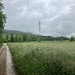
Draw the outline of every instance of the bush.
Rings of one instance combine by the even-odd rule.
[[[70,39],[70,41],[75,41],[75,37],[73,35]]]

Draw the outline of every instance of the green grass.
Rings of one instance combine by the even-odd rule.
[[[15,66],[17,70],[19,73],[19,75],[75,75],[75,42],[69,42],[65,41],[67,42],[42,42],[40,43],[36,42],[32,43],[34,42],[28,43],[10,43],[8,44],[12,54],[15,64]]]
[[[0,47],[1,49],[2,45],[0,42]]]

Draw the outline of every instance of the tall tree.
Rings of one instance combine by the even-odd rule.
[[[14,34],[11,34],[10,37],[10,42],[15,42],[15,39]]]
[[[27,40],[27,34],[25,32],[22,36],[23,38],[23,42],[26,42]]]
[[[3,12],[4,7],[1,0],[0,1],[0,43],[2,43],[3,37],[2,38],[4,27],[4,26],[6,22],[6,16]]]

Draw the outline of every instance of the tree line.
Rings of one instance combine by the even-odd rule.
[[[5,42],[22,42],[33,41],[37,41],[37,36],[32,35],[28,35],[25,33],[23,34],[4,34],[3,37],[4,37],[3,40]]]
[[[3,37],[3,41],[6,42],[29,42],[33,41],[33,42],[41,40],[39,41],[64,41],[68,40],[73,41],[75,40],[75,37],[73,36],[69,38],[64,36],[58,37],[48,36],[44,36],[40,35],[42,36],[34,35],[29,35],[25,33],[21,34],[4,34]]]

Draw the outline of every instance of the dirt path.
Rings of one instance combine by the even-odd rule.
[[[3,46],[0,51],[0,75],[5,75],[6,62],[6,45],[3,45]]]
[[[11,54],[7,45],[7,50],[6,63],[6,75],[16,75],[16,71],[15,71],[13,63]]]
[[[0,50],[0,75],[16,75],[16,74],[13,63],[11,54],[7,45],[5,44],[3,44],[2,48]]]

